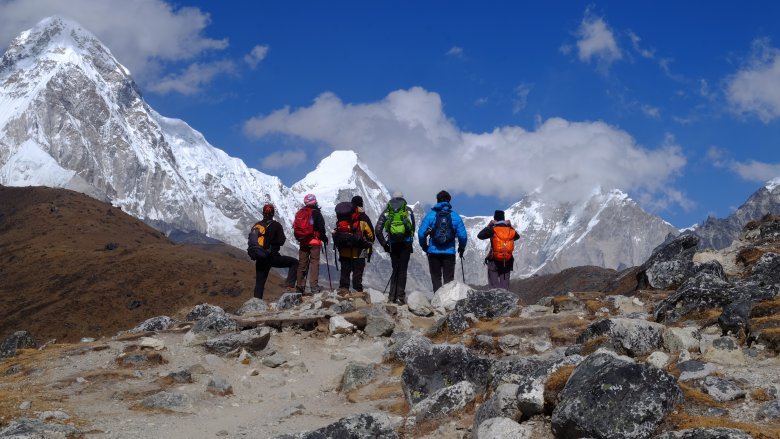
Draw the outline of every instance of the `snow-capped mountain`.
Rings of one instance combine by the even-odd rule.
[[[725,219],[709,217],[701,224],[693,228],[693,232],[701,238],[699,246],[703,248],[721,249],[727,247],[738,237],[745,225],[750,221],[759,219],[768,213],[780,213],[780,175],[768,182],[749,197],[746,202]]]
[[[74,22],[57,17],[47,19],[15,38],[0,62],[0,184],[57,186],[78,190],[120,206],[127,212],[163,230],[195,231],[244,249],[248,229],[259,216],[263,203],[272,202],[288,237],[292,237],[291,222],[306,193],[316,194],[329,228],[335,225],[335,203],[349,200],[355,195],[362,195],[368,216],[376,221],[390,197],[389,191],[353,151],[336,151],[322,161],[315,170],[288,189],[278,178],[247,167],[243,162],[210,145],[202,135],[181,120],[163,117],[147,105],[130,74],[94,36]],[[657,217],[646,213],[622,192],[596,190],[588,199],[576,204],[549,204],[541,196],[531,195],[505,210],[521,236],[516,253],[515,277],[555,271],[577,265],[597,265],[612,268],[641,264],[674,228]],[[491,217],[466,217],[469,239],[463,271],[469,284],[487,283],[483,261],[487,243],[475,239],[478,232],[487,224]],[[391,273],[388,256],[377,246],[366,276],[365,284],[382,289]],[[410,265],[409,288],[430,289],[427,261],[417,244]],[[432,204],[432,200],[410,200],[418,223],[427,212],[421,203]],[[284,251],[294,255],[297,243],[290,238]],[[457,196],[452,205],[458,210]]]

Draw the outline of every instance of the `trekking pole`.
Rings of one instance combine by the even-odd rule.
[[[392,278],[392,273],[391,271],[391,275],[388,279],[388,281],[383,291],[383,296],[387,290]],[[395,269],[394,265],[392,262],[392,256],[391,259],[391,265],[393,272]]]
[[[460,257],[462,270],[463,280],[464,285],[466,283],[465,276],[465,271],[463,257],[461,254]]]
[[[331,274],[329,268],[329,263],[327,253],[327,246],[323,243],[323,247],[325,254],[326,262],[327,274],[328,272],[329,286],[331,291],[333,290],[332,285]]]

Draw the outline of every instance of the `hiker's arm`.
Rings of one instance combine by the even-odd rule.
[[[485,227],[478,233],[477,238],[481,240],[488,239],[492,238],[494,232],[493,230],[493,226],[489,225]]]
[[[516,241],[517,240],[521,237],[520,236],[516,229],[515,230],[515,235],[513,239],[514,240]]]
[[[387,244],[386,239],[384,235],[384,228],[386,220],[386,215],[383,211],[379,216],[376,226],[376,238],[379,242],[382,247],[385,247]]]
[[[428,246],[427,239],[427,230],[430,226],[430,222],[431,222],[430,218],[431,214],[430,213],[424,217],[417,231],[418,241],[419,244],[424,251],[427,251]]]
[[[320,236],[319,237],[320,240],[327,245],[328,241],[327,232],[325,226],[325,222],[323,216],[319,210],[315,210],[313,213],[314,217],[314,227]]]
[[[465,247],[467,242],[468,236],[465,226],[460,215],[453,213],[452,216],[454,226],[456,230],[456,234],[458,238],[459,247]]]

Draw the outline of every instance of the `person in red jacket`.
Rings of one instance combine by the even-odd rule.
[[[311,227],[313,230],[313,236],[307,236],[304,241],[299,240],[299,261],[296,286],[296,291],[302,294],[306,294],[305,289],[306,285],[307,273],[310,289],[310,294],[315,294],[319,292],[320,288],[318,283],[321,247],[328,242],[326,233],[324,217],[323,217],[315,195],[311,194],[307,194],[304,198],[304,205],[299,212],[309,208],[310,212],[306,212],[311,222]]]

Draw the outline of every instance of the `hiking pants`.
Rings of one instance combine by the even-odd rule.
[[[350,274],[352,278],[352,288],[356,291],[363,291],[362,279],[366,263],[366,258],[356,258],[340,257],[339,260],[341,267],[339,287],[340,288],[350,289]]]
[[[412,244],[408,242],[397,243],[391,244],[391,250],[390,254],[392,266],[392,272],[390,280],[390,286],[389,299],[391,302],[400,301],[405,301],[405,289],[407,278],[407,271],[412,251]]]
[[[454,276],[456,261],[455,254],[428,253],[428,258],[430,273],[432,281],[434,294],[443,284],[449,283],[454,280]]]
[[[307,246],[301,245],[299,252],[299,264],[297,274],[296,288],[301,292],[305,291],[307,272],[308,274],[309,284],[312,294],[319,292],[318,280],[321,248],[320,246]]]
[[[288,268],[288,272],[285,285],[292,288],[295,284],[295,278],[298,267],[298,260],[292,257],[280,255],[279,253],[273,252],[271,258],[256,261],[256,281],[254,291],[254,297],[261,299],[263,298],[265,284],[271,268]]]
[[[487,260],[488,278],[489,286],[492,288],[500,288],[509,290],[510,283],[511,267],[510,263],[507,263],[507,267],[501,265],[504,263],[497,263],[492,260]]]

